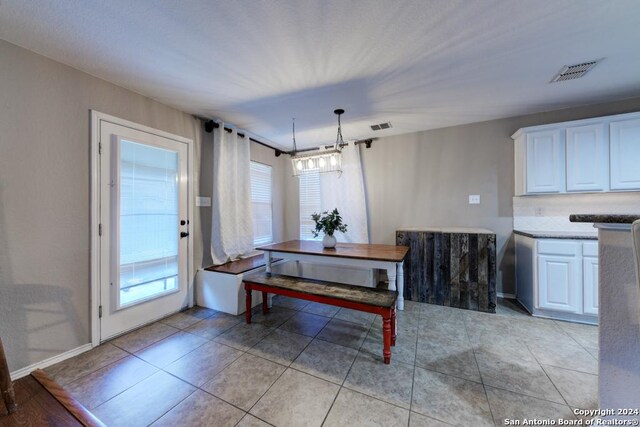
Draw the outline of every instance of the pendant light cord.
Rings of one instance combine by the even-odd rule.
[[[335,145],[335,149],[341,153],[342,149],[344,143],[341,130],[341,113],[337,113],[338,117],[338,127],[336,141]]]
[[[292,118],[292,125],[293,143],[293,154],[294,156],[297,152],[296,140],[295,135],[295,118]]]

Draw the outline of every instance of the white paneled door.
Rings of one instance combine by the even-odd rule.
[[[188,304],[188,242],[189,238],[188,185],[188,143],[137,129],[101,120],[100,125],[100,262],[100,340],[103,341],[177,311]]]

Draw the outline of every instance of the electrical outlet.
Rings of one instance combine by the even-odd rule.
[[[196,197],[196,206],[199,207],[210,207],[211,205],[211,198],[209,197]]]
[[[543,216],[543,208],[535,208],[535,215],[536,217],[540,217]]]
[[[469,204],[480,204],[480,195],[469,195]]]

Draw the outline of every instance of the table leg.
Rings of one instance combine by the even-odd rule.
[[[268,300],[267,302],[268,293],[263,291],[262,294],[262,311],[263,315],[266,315],[268,311]]]
[[[397,265],[393,263],[393,267],[387,269],[387,274],[389,282],[389,290],[398,290],[398,295],[397,306],[399,310],[404,310],[403,287],[403,281],[396,281],[397,269]],[[398,287],[398,283],[400,284]]]
[[[272,259],[272,255],[270,251],[265,251],[264,253],[265,267],[265,271],[267,275],[271,275]],[[273,295],[271,294],[267,294],[267,304],[268,308],[272,308],[272,303]]]
[[[396,308],[394,307],[391,312],[391,346],[395,346],[396,342],[397,331],[396,320]]]
[[[397,264],[397,281],[398,297],[398,301],[397,305],[399,310],[404,310],[404,269],[403,267],[405,263],[401,262]]]
[[[246,294],[245,298],[246,302],[246,322],[247,324],[251,324],[252,310],[252,291],[248,284],[245,284],[245,290]]]
[[[383,316],[383,358],[385,364],[390,364],[391,354],[391,343],[392,339],[391,320],[391,314],[386,312]]]

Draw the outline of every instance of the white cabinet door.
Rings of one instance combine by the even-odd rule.
[[[571,313],[581,313],[581,267],[577,256],[554,255],[538,255],[538,308],[548,309]]]
[[[560,130],[546,130],[526,134],[527,166],[527,193],[556,193],[565,191],[565,154],[563,136]]]
[[[583,257],[583,312],[587,314],[598,315],[598,257]]]
[[[611,181],[610,185],[612,190],[625,190],[640,189],[640,119],[632,119],[634,120],[614,121],[610,122],[610,175]]]
[[[585,125],[566,128],[566,143],[567,191],[604,191],[608,189],[608,145],[605,139],[604,124],[599,124]]]

